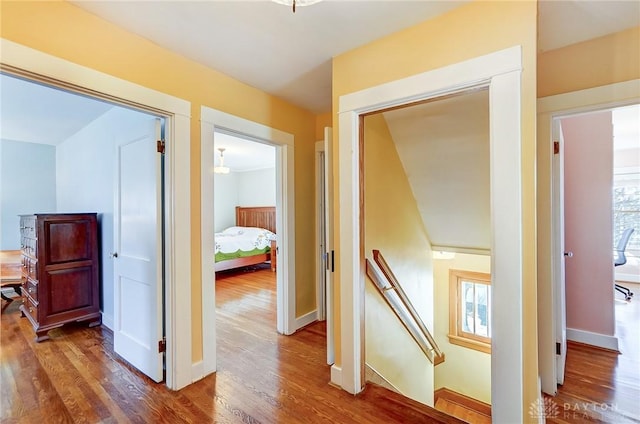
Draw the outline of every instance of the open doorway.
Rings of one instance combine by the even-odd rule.
[[[636,333],[628,330],[637,327],[640,318],[629,312],[629,302],[633,302],[633,297],[615,289],[614,283],[632,292],[637,291],[640,274],[638,270],[638,244],[633,235],[624,247],[628,265],[614,266],[617,255],[616,250],[625,231],[640,228],[640,192],[638,188],[640,173],[640,110],[638,105],[603,107],[589,112],[559,116],[554,121],[557,145],[554,160],[562,165],[554,167],[554,187],[559,187],[554,210],[558,239],[557,244],[564,247],[557,280],[558,306],[557,314],[559,327],[557,332],[561,340],[557,380],[562,383],[564,376],[564,359],[567,340],[637,356]]]
[[[103,325],[113,332],[114,351],[156,382],[164,380],[164,355],[153,348],[164,336],[165,321],[163,300],[165,266],[163,253],[164,197],[164,157],[157,147],[165,131],[165,116],[65,90],[55,85],[2,73],[0,83],[2,87],[2,250],[19,249],[21,244],[17,214],[55,213],[60,214],[97,213],[99,258],[97,265],[100,280],[90,292],[99,291],[100,307]],[[36,291],[23,291],[23,296],[33,305],[41,305],[33,315],[35,322],[51,319],[51,305],[62,288],[41,269],[36,274],[24,276],[28,283],[40,288]],[[130,270],[145,267],[144,277]],[[143,265],[131,264],[142,259]]]
[[[272,146],[275,158],[275,244],[275,260],[277,264],[276,281],[276,329],[278,333],[290,335],[300,327],[300,319],[296,319],[295,306],[295,247],[294,238],[295,218],[293,208],[294,202],[293,179],[293,135],[213,109],[203,107],[201,131],[202,179],[201,189],[202,207],[201,211],[202,265],[203,356],[203,366],[206,374],[216,371],[216,310],[211,306],[215,304],[215,266],[211,258],[215,250],[215,176],[214,168],[219,165],[220,152],[215,150],[216,135],[223,133],[256,143]]]
[[[275,147],[225,132],[215,131],[214,136],[214,146],[216,153],[214,172],[214,210],[216,293],[216,299],[220,298],[220,291],[225,289],[220,282],[232,278],[238,281],[231,286],[237,291],[240,285],[251,278],[256,271],[266,269],[272,271],[261,280],[269,280],[266,287],[255,287],[250,284],[246,285],[247,296],[251,296],[252,288],[276,291],[277,253],[276,216],[276,174]],[[276,314],[274,309],[272,327],[276,330]],[[243,312],[251,314],[250,301]],[[245,278],[235,278],[241,275]]]
[[[491,257],[489,95],[487,87],[480,88],[369,114],[364,117],[362,150],[364,158],[364,235],[365,257],[372,258],[373,249],[380,250],[407,297],[445,356],[443,363],[423,353],[386,302],[371,280],[365,282],[366,380],[384,385],[411,398],[453,414],[445,395],[455,393],[484,404],[483,411],[490,410],[491,394]],[[463,276],[460,283],[456,280],[452,291],[450,277],[453,272]],[[459,372],[471,368],[473,373]]]
[[[522,403],[525,371],[522,367],[523,348],[527,344],[523,336],[523,268],[525,261],[523,243],[525,237],[523,209],[521,107],[521,50],[515,47],[428,72],[342,96],[339,110],[340,142],[338,156],[340,175],[347,175],[339,184],[340,209],[339,214],[340,242],[339,274],[341,303],[341,336],[342,368],[332,375],[332,380],[350,393],[359,393],[363,387],[363,363],[364,323],[362,319],[364,303],[364,262],[361,182],[363,178],[361,164],[361,136],[363,115],[383,109],[434,98],[472,88],[485,86],[489,87],[491,221],[500,225],[491,225],[492,281],[492,297],[502,319],[493,319],[491,364],[492,396],[492,419],[497,422],[520,421],[524,413]]]

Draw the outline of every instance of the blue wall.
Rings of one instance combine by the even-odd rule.
[[[13,250],[20,249],[19,222],[18,214],[56,212],[56,153],[55,146],[4,140],[0,140],[0,250]]]

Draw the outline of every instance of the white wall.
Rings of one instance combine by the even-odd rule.
[[[276,202],[276,179],[275,168],[261,170],[241,172],[232,172],[226,175],[220,174],[216,174],[214,178],[214,231],[219,232],[231,226],[235,225],[235,206],[275,206]]]
[[[490,273],[491,256],[464,254],[456,253],[455,258],[444,260],[434,260],[435,301],[434,305],[435,323],[434,337],[438,345],[445,355],[445,362],[435,367],[435,379],[434,386],[436,390],[445,387],[486,403],[491,403],[491,355],[486,353],[449,343],[448,335],[449,331],[449,270],[453,269],[477,272]]]
[[[115,107],[62,143],[56,149],[57,205],[58,212],[98,212],[101,250],[100,254],[101,276],[101,303],[103,315],[103,323],[110,329],[113,325],[113,264],[109,254],[113,251],[114,233],[113,235],[114,188],[116,165],[116,141],[124,136],[127,128],[137,119],[149,116],[127,109]]]
[[[19,214],[46,213],[55,212],[56,206],[56,199],[55,146],[6,140],[0,140],[0,250],[15,250],[20,249]]]
[[[233,173],[226,174],[218,174],[214,175],[214,232],[220,232],[226,228],[235,225],[235,208],[238,204],[238,173]]]
[[[238,206],[275,206],[276,202],[276,177],[275,168],[243,172],[238,174]]]

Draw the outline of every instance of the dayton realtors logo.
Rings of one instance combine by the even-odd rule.
[[[613,404],[586,402],[566,402],[559,404],[550,398],[546,397],[544,398],[539,398],[532,402],[529,407],[529,415],[533,418],[551,418],[574,419],[579,419],[588,421],[600,419],[606,414],[611,414],[616,415],[618,410],[617,405]]]

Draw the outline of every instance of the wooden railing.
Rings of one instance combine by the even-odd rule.
[[[445,355],[439,348],[435,340],[423,322],[393,273],[381,254],[378,250],[373,250],[373,258],[382,273],[382,275],[367,258],[366,263],[366,273],[372,281],[383,297],[423,352],[435,366],[445,361]]]

